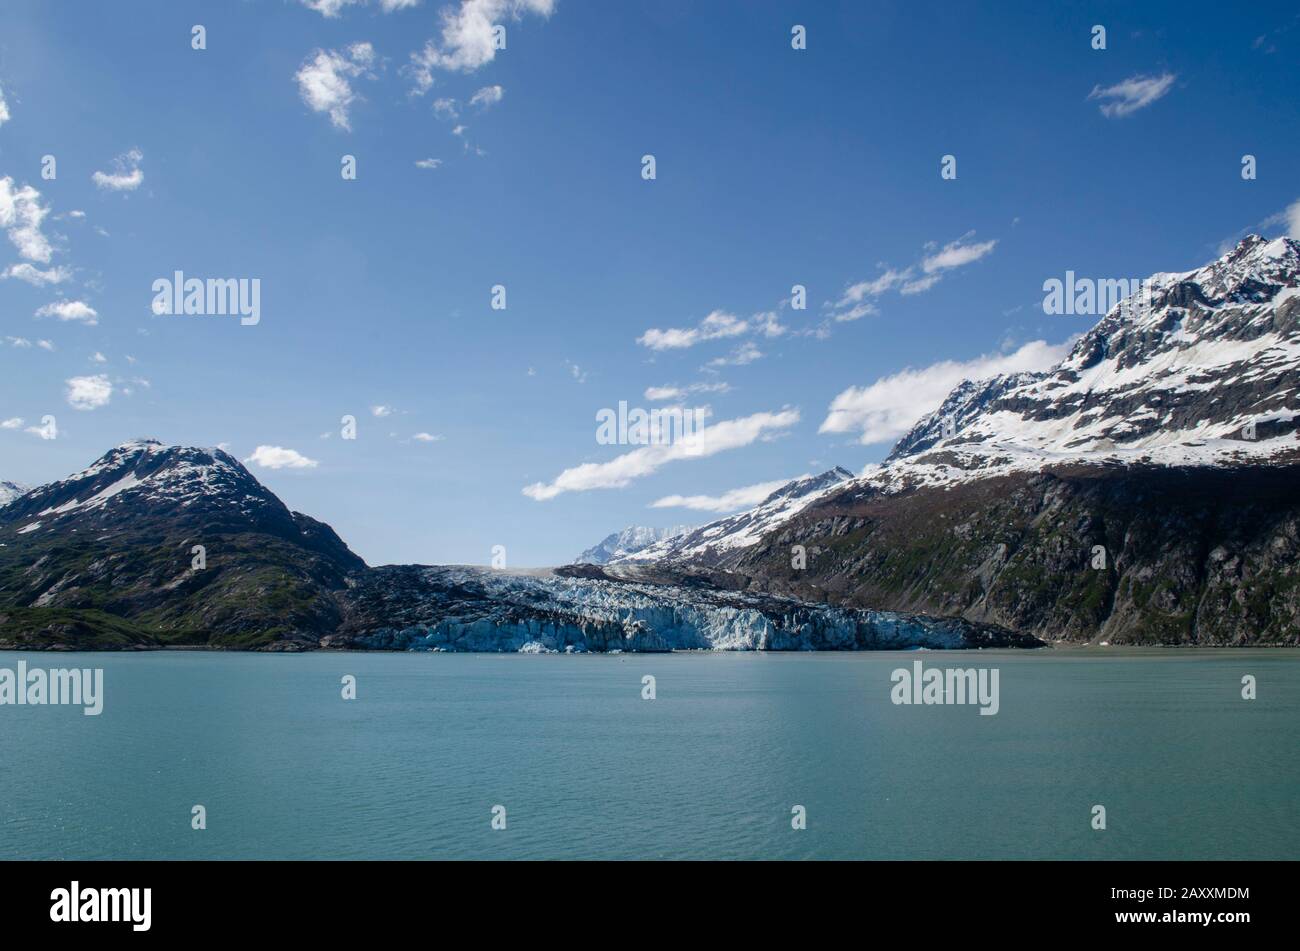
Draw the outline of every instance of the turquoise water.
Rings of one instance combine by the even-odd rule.
[[[216,653],[0,654],[0,667],[103,666],[106,699],[101,717],[85,717],[78,708],[0,706],[0,858],[1299,858],[1300,854],[1300,651],[985,651],[836,654],[705,654],[578,656],[322,653],[284,656]],[[927,665],[999,668],[1000,712],[980,717],[975,706],[896,706],[890,702],[890,673],[919,659]],[[1258,700],[1240,699],[1242,675],[1258,678]],[[341,700],[340,677],[356,676],[358,700]],[[191,806],[207,807],[207,830],[190,830]],[[1107,830],[1090,829],[1092,805],[1107,807]],[[791,807],[807,809],[807,830],[791,829]],[[643,701],[641,677],[655,676],[657,699]],[[491,810],[506,806],[507,828],[491,829]]]

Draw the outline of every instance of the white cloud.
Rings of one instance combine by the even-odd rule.
[[[641,447],[627,452],[606,463],[588,463],[567,469],[550,483],[536,483],[523,488],[523,494],[538,501],[548,500],[566,492],[581,492],[596,489],[625,487],[633,481],[651,474],[670,462],[711,456],[717,453],[746,446],[760,439],[770,438],[797,423],[801,417],[796,409],[785,409],[778,412],[764,412],[711,424],[697,430],[675,442]]]
[[[652,402],[658,402],[679,400],[691,394],[700,393],[725,393],[730,391],[730,386],[722,381],[718,383],[698,383],[685,386],[650,386],[644,392],[644,398]]]
[[[51,341],[44,339],[37,340],[37,346],[48,351],[52,352],[56,349]]]
[[[456,100],[453,98],[444,98],[437,99],[433,102],[432,107],[435,114],[441,119],[454,119],[458,117],[459,113]]]
[[[765,482],[730,490],[718,496],[700,495],[685,496],[681,495],[670,495],[657,500],[650,505],[654,508],[684,507],[692,510],[725,513],[751,508],[763,501],[775,491],[793,480],[788,479]],[[794,478],[807,478],[806,474]]]
[[[1066,356],[1073,341],[1052,345],[1038,339],[1025,344],[1014,352],[983,356],[967,361],[943,361],[921,369],[907,369],[883,378],[866,387],[851,387],[837,395],[830,405],[828,415],[819,428],[820,433],[858,432],[860,443],[869,444],[893,440],[903,435],[922,417],[938,408],[953,389],[964,380],[979,380],[1006,373],[1045,370],[1057,364]]]
[[[441,441],[446,437],[440,434],[432,434],[425,432],[414,433],[412,438],[417,441],[430,443]]]
[[[80,321],[92,327],[98,323],[98,312],[81,300],[61,300],[40,307],[35,312],[35,317],[48,317],[52,316],[62,321]]]
[[[15,348],[29,348],[32,346],[31,341],[25,338],[9,336],[5,339]]]
[[[965,238],[949,243],[936,253],[924,258],[921,265],[924,272],[929,275],[977,261],[993,251],[997,243],[996,239],[980,243],[965,243]]]
[[[695,328],[672,328],[666,329],[650,328],[636,342],[653,350],[662,350],[687,348],[708,340],[740,336],[749,331],[750,326],[749,322],[722,311],[717,309],[708,315]]]
[[[0,273],[0,279],[17,278],[35,286],[43,286],[62,283],[71,277],[71,272],[67,267],[55,266],[43,271],[26,262],[21,262],[10,266]]]
[[[504,88],[500,85],[493,85],[480,88],[471,97],[470,104],[485,109],[502,101],[504,94]]]
[[[11,115],[3,92],[3,88],[0,88],[0,126],[11,119]]]
[[[90,361],[99,364],[103,364],[108,362],[106,357],[100,352],[96,352],[90,357]]]
[[[727,366],[740,366],[747,365],[761,358],[763,354],[754,343],[747,341],[732,350],[729,355],[709,360],[706,366],[713,368]]]
[[[92,180],[99,189],[115,191],[133,191],[141,185],[145,176],[139,166],[143,159],[143,154],[140,149],[134,148],[114,159],[113,163],[115,171],[111,173],[96,171],[92,174]]]
[[[1300,239],[1300,200],[1298,200],[1288,207],[1285,211],[1288,229],[1288,235],[1293,238]]]
[[[1127,116],[1157,101],[1169,92],[1176,78],[1175,74],[1165,73],[1158,76],[1146,76],[1136,75],[1109,87],[1095,86],[1088,96],[1089,100],[1103,100],[1099,108],[1103,116],[1110,118]]]
[[[363,0],[301,0],[304,6],[329,18],[335,18],[339,16],[343,8],[363,2]]]
[[[471,72],[494,60],[496,53],[493,40],[493,28],[504,17],[520,18],[525,13],[534,13],[548,18],[554,10],[556,0],[461,0],[459,8],[448,6],[441,11],[442,29],[440,41],[429,40],[420,51],[411,54],[410,70],[415,84],[414,92],[421,95],[433,85],[433,70]]]
[[[337,18],[346,7],[354,5],[364,5],[368,0],[301,0],[303,5],[327,18]],[[379,0],[379,4],[384,14],[416,7],[421,0]]]
[[[433,158],[426,158],[424,159],[418,160],[414,163],[417,168],[431,170],[435,170],[442,164],[442,160]]]
[[[997,245],[996,239],[978,243],[967,243],[974,233],[971,232],[935,251],[937,244],[931,243],[925,246],[931,251],[917,263],[902,269],[879,265],[884,270],[876,277],[849,285],[837,300],[826,305],[834,322],[849,322],[879,313],[876,300],[888,292],[895,291],[904,297],[924,293],[940,282],[944,271],[972,263],[990,254]],[[824,338],[829,335],[829,324],[812,331],[816,336]]]
[[[9,238],[22,257],[45,264],[49,264],[52,254],[52,246],[41,230],[43,221],[48,214],[48,207],[41,204],[39,192],[28,184],[16,189],[12,177],[0,178],[0,226],[6,229]]]
[[[382,418],[390,416],[395,411],[392,407],[385,405],[375,405],[370,408],[372,415],[377,418]]]
[[[19,417],[14,417],[0,421],[0,429],[9,430],[15,430],[21,428],[24,424],[25,420]]]
[[[938,273],[934,273],[907,282],[900,288],[899,293],[904,296],[909,296],[920,293],[930,289],[942,279],[942,275]]]
[[[295,450],[276,446],[259,445],[244,462],[255,464],[266,469],[300,468],[314,468],[320,463],[301,454]]]
[[[93,410],[109,404],[113,391],[113,384],[106,375],[74,377],[65,381],[67,402],[73,408],[79,410]]]
[[[335,127],[347,131],[351,130],[349,110],[359,98],[349,81],[358,78],[375,78],[370,68],[374,61],[374,48],[369,42],[358,42],[349,46],[345,52],[317,49],[304,62],[295,76],[303,102],[314,111],[327,114]]]

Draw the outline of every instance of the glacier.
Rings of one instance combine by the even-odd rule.
[[[596,652],[659,652],[679,650],[752,651],[938,649],[1042,646],[1036,639],[975,622],[839,607],[758,593],[611,579],[595,568],[584,577],[552,572],[518,573],[466,566],[390,566],[376,569],[349,595],[355,611],[343,631],[322,641],[322,647],[425,651]]]

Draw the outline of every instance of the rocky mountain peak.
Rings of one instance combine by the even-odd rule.
[[[24,494],[28,491],[28,487],[19,483],[8,481],[0,481],[0,507],[2,507],[14,499]]]
[[[764,534],[782,525],[810,504],[856,476],[848,470],[837,466],[825,472],[792,480],[779,488],[752,509],[714,521],[679,535],[668,538],[623,558],[612,560],[611,564],[639,564],[692,561],[702,564],[716,563],[728,553],[753,544]]]
[[[1162,464],[1209,464],[1295,452],[1300,393],[1300,241],[1249,235],[1218,259],[1188,272],[1154,274],[1134,293],[1115,304],[1057,367],[1042,373],[1019,373],[959,384],[938,410],[921,419],[897,444],[880,479],[911,484],[971,477],[1000,467],[1034,468],[1048,461],[1144,461]]]
[[[634,554],[665,539],[675,537],[691,530],[692,526],[676,526],[668,528],[662,528],[632,525],[609,535],[596,545],[586,550],[575,560],[574,564],[590,564],[603,565],[615,560]]]

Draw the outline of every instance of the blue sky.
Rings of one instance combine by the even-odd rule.
[[[1293,4],[1258,4],[1228,13],[1212,4],[1023,4],[590,2],[586,0],[403,0],[82,3],[9,0],[0,16],[0,227],[0,478],[36,484],[65,476],[130,437],[228,447],[292,507],[329,522],[368,562],[486,563],[501,544],[512,566],[561,564],[621,525],[699,523],[721,515],[722,494],[839,465],[856,470],[885,456],[900,427],[923,414],[961,374],[1046,365],[1094,318],[1042,314],[1043,281],[1066,273],[1123,279],[1198,266],[1246,229],[1283,234],[1300,193],[1300,21]],[[647,389],[690,388],[684,405],[709,407],[714,435],[690,458],[597,443],[595,414],[603,408],[656,406]],[[195,278],[259,278],[262,320],[152,314],[153,283],[178,269]],[[478,23],[504,23],[507,49],[483,52]],[[807,287],[807,310],[784,306],[795,284]],[[848,390],[840,423],[825,432],[830,406]],[[695,508],[651,505],[671,496],[700,497]],[[344,414],[358,418],[358,439],[339,438]],[[1242,155],[1256,155],[1258,178],[1242,180]],[[356,156],[356,180],[340,177],[341,156]],[[55,416],[56,440],[27,431]],[[192,25],[206,27],[206,50],[191,49]],[[956,156],[956,179],[940,177],[941,156]],[[791,49],[793,25],[806,26],[807,49]],[[1106,50],[1091,48],[1093,24],[1106,26]],[[506,286],[506,310],[489,306],[496,284]],[[44,155],[56,157],[57,178],[41,178]],[[641,177],[644,154],[656,157],[656,179]]]

